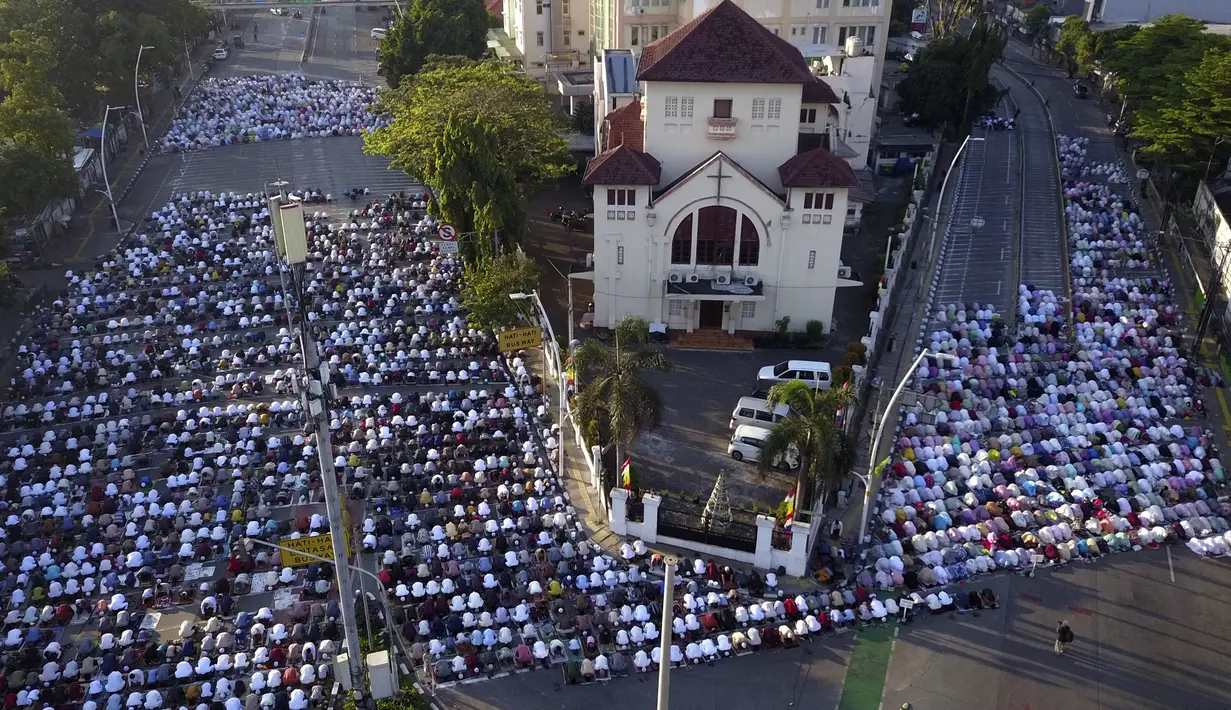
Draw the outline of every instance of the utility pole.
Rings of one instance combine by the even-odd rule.
[[[286,216],[294,218],[290,224],[282,224],[283,206],[288,200],[284,188],[288,183],[280,180],[271,184],[279,188],[279,200],[271,204],[271,220],[279,236],[278,243],[290,272],[292,289],[298,312],[297,330],[304,359],[303,382],[299,389],[310,437],[315,437],[325,495],[325,503],[331,536],[332,550],[345,637],[344,641],[353,697],[358,708],[364,697],[363,660],[360,656],[358,625],[355,613],[355,595],[347,545],[347,533],[342,512],[342,501],[338,485],[329,430],[330,402],[331,389],[328,366],[321,363],[315,340],[308,329],[307,309],[302,289],[304,264],[306,260],[306,232],[300,210],[290,211]],[[284,299],[290,299],[293,294],[284,294]]]
[[[672,625],[673,619],[674,573],[675,567],[679,560],[675,556],[667,555],[664,559],[665,567],[663,595],[663,609],[660,621],[660,663],[658,683],[657,710],[669,710],[669,679],[671,651],[673,638]]]

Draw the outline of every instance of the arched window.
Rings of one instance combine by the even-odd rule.
[[[679,225],[674,233],[671,246],[671,264],[690,264],[692,257],[693,231],[693,215],[688,215]]]
[[[698,211],[697,246],[696,264],[701,265],[733,265],[736,227],[738,214],[734,208],[715,205],[703,207]]]
[[[743,266],[757,266],[759,262],[759,254],[760,240],[755,224],[748,216],[744,215],[741,222],[738,265]]]

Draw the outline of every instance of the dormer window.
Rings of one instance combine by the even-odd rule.
[[[832,210],[834,201],[834,193],[830,192],[806,192],[804,195],[804,210]]]

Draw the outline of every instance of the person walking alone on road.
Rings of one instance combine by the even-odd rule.
[[[1067,621],[1062,621],[1058,622],[1057,631],[1057,637],[1054,648],[1055,654],[1063,654],[1067,645],[1071,644],[1074,640],[1074,635]]]

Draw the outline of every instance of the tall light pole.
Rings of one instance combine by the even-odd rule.
[[[107,172],[107,148],[106,137],[109,115],[110,110],[123,110],[126,106],[119,106],[117,107],[108,105],[105,110],[104,118],[100,140],[100,162],[102,169],[104,184],[105,188],[104,193],[108,200],[114,223],[117,234],[120,230],[120,224],[111,186]]]
[[[307,253],[306,236],[301,213],[294,211],[289,213],[302,222],[290,229],[282,223],[282,207],[287,201],[283,180],[272,183],[279,188],[280,198],[276,203],[269,200],[271,217],[281,250],[280,269],[285,261],[291,275],[291,287],[297,306],[297,328],[304,360],[304,378],[299,390],[310,434],[315,435],[323,486],[338,588],[352,691],[357,707],[364,696],[363,669],[355,607],[355,596],[346,540],[347,532],[342,512],[342,501],[338,486],[329,429],[331,387],[328,364],[321,362],[315,339],[309,331],[306,305],[301,286],[303,277],[303,255]],[[289,248],[292,238],[299,244],[297,250]],[[300,261],[289,263],[293,252]],[[284,294],[284,299],[289,299],[292,294]]]
[[[898,384],[885,408],[885,412],[881,417],[873,438],[870,443],[870,452],[867,476],[856,475],[865,487],[860,523],[859,536],[856,541],[856,545],[862,548],[866,536],[871,502],[874,492],[879,486],[879,477],[875,469],[878,463],[880,441],[888,421],[897,418],[896,404],[908,382],[913,376],[924,359],[930,356],[942,360],[956,361],[956,357],[947,353],[939,353],[923,349]]]
[[[658,683],[657,710],[669,710],[669,678],[671,651],[673,636],[673,604],[674,570],[679,561],[675,556],[667,555],[664,559],[665,567],[663,595],[663,609],[660,621],[660,663]]]
[[[953,170],[959,162],[963,152],[971,141],[983,142],[985,139],[981,137],[973,137],[968,134],[959,148],[947,170],[940,189],[937,208],[937,218],[933,220],[925,260],[931,260],[936,238],[938,226],[940,222],[939,213],[944,202],[947,185]]]
[[[140,102],[139,89],[139,71],[140,63],[143,51],[147,49],[154,50],[153,46],[140,45],[134,70],[134,90],[137,115],[141,125],[145,149],[149,151],[149,144],[145,121]]]

